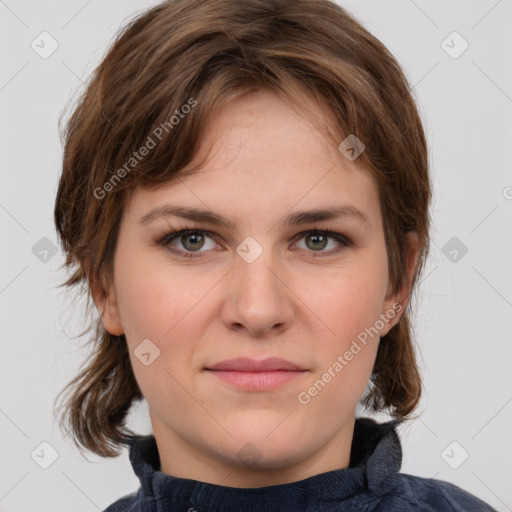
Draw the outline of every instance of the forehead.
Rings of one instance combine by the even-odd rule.
[[[257,218],[260,223],[264,221],[275,222],[276,217],[294,211],[346,205],[351,206],[365,213],[373,224],[380,221],[380,208],[377,184],[368,170],[343,156],[335,145],[322,134],[311,120],[297,112],[288,102],[269,92],[258,92],[235,100],[219,111],[206,129],[199,151],[189,167],[202,163],[194,174],[174,180],[157,188],[136,189],[130,198],[129,209],[134,217],[143,215],[156,206],[168,203],[204,210],[212,210],[237,223]]]

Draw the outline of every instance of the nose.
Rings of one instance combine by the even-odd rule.
[[[291,323],[294,314],[293,301],[293,293],[289,287],[284,267],[279,263],[270,250],[264,250],[255,260],[249,263],[240,256],[236,256],[233,269],[229,272],[226,284],[226,292],[221,314],[223,322],[228,329],[239,331],[247,330],[252,337],[262,337],[281,332],[287,329]]]

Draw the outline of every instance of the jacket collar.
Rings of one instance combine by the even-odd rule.
[[[396,431],[396,420],[380,424],[369,418],[356,418],[349,467],[316,475],[297,482],[256,488],[237,488],[218,485],[170,476],[160,471],[160,460],[154,435],[137,436],[130,443],[130,462],[142,485],[137,497],[147,503],[154,501],[167,501],[175,506],[181,504],[205,510],[217,508],[227,512],[243,509],[249,501],[256,500],[263,510],[305,509],[303,503],[317,503],[338,502],[368,490],[377,496],[385,494],[393,486],[402,463],[402,451],[400,441]]]

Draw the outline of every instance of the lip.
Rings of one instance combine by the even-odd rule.
[[[286,360],[278,358],[269,358],[259,361],[248,358],[236,358],[219,362],[212,366],[204,369],[210,374],[228,384],[237,388],[250,391],[269,391],[292,381],[302,375],[309,372],[298,365]]]
[[[228,370],[205,370],[210,374],[231,386],[248,391],[269,391],[288,383],[306,373],[306,371],[290,370],[283,370],[248,372]]]
[[[245,357],[240,357],[219,362],[212,366],[207,367],[206,369],[211,370],[240,371],[238,372],[268,372],[281,370],[288,371],[304,371],[305,369],[291,362],[280,358],[272,357],[261,360],[260,361]]]

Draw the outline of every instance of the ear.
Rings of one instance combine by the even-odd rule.
[[[89,278],[89,284],[93,301],[101,316],[104,327],[111,335],[120,335],[124,333],[121,323],[117,301],[113,285],[105,286],[105,280],[96,274]]]
[[[409,231],[406,236],[408,247],[407,270],[407,282],[399,293],[395,295],[391,295],[392,291],[390,282],[388,289],[382,312],[382,318],[386,325],[381,330],[380,337],[385,336],[399,321],[408,304],[411,291],[412,278],[418,262],[419,252],[419,243],[417,233],[413,231]],[[391,311],[395,312],[392,315]]]

